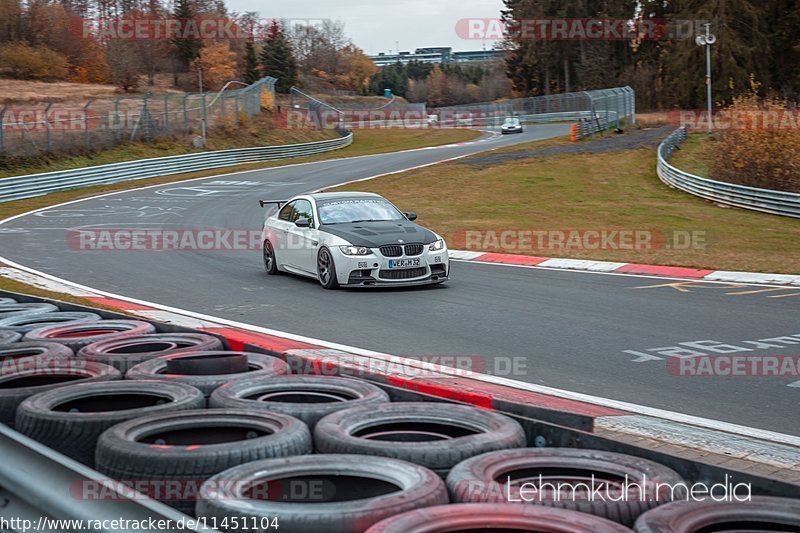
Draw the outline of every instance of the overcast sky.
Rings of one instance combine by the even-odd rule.
[[[455,28],[457,20],[468,18],[498,18],[503,0],[285,0],[281,1],[227,0],[229,8],[238,12],[258,11],[262,18],[313,19],[331,19],[344,21],[347,35],[368,54],[395,51],[398,41],[401,51],[412,51],[418,47],[449,46],[457,50],[480,50],[484,44],[479,40],[466,40],[457,36]],[[491,48],[493,42],[486,42],[487,48]]]

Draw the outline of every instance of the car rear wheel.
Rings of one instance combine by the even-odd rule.
[[[268,275],[275,275],[279,273],[274,248],[272,244],[269,240],[265,240],[263,246],[263,258],[264,266],[265,270]]]
[[[323,288],[331,290],[339,287],[334,261],[330,251],[326,248],[322,248],[318,255],[317,264],[318,278]]]

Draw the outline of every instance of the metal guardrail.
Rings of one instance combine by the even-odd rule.
[[[721,204],[778,215],[791,217],[800,218],[800,194],[796,193],[759,188],[718,181],[690,174],[675,167],[668,162],[673,150],[684,142],[688,135],[686,128],[680,128],[674,132],[659,145],[657,171],[660,179],[665,183],[673,187],[702,198]]]
[[[339,138],[300,144],[234,149],[139,160],[61,171],[12,177],[0,179],[0,202],[12,201],[80,187],[143,179],[212,169],[236,165],[317,154],[345,147],[353,142],[353,132],[347,132]]]
[[[115,533],[122,529],[121,523],[158,524],[159,530],[174,533],[211,533],[216,530],[204,527],[180,527],[189,523],[190,518],[163,504],[134,492],[122,484],[98,473],[72,459],[62,455],[0,423],[0,447],[3,451],[3,459],[0,463],[0,491],[9,491],[3,494],[3,512],[0,517],[17,519],[21,530],[59,531],[93,531],[97,533]],[[143,526],[142,531],[151,530]]]

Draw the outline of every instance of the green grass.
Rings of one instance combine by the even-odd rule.
[[[670,161],[672,165],[681,170],[702,177],[709,177],[709,171],[713,158],[711,151],[712,147],[713,139],[704,133],[698,133],[696,134],[691,134],[679,149],[673,151]]]
[[[343,149],[312,156],[228,167],[205,171],[182,174],[69,190],[38,197],[9,202],[0,203],[0,219],[43,207],[103,193],[217,175],[233,171],[255,170],[283,165],[376,154],[467,141],[480,136],[480,132],[468,130],[413,130],[391,129],[356,130],[353,144]]]
[[[78,297],[63,293],[43,289],[1,276],[0,277],[0,290],[40,297],[65,302],[127,314],[125,310],[92,301],[84,298]]]
[[[421,223],[446,236],[452,248],[465,248],[465,231],[544,230],[649,230],[656,236],[672,237],[678,231],[698,236],[697,246],[681,249],[654,246],[646,250],[553,248],[532,246],[525,250],[504,248],[491,242],[486,246],[470,246],[472,250],[515,253],[552,257],[562,257],[717,269],[800,274],[800,220],[731,208],[723,208],[666,186],[656,177],[656,152],[650,148],[597,154],[562,155],[518,160],[490,166],[466,164],[468,159],[345,186],[340,190],[364,190],[386,195],[402,209],[418,212]],[[688,153],[703,141],[693,138],[688,145]],[[697,156],[695,169],[699,170],[702,160]]]

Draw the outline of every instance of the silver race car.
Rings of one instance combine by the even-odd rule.
[[[515,117],[507,117],[504,122],[501,128],[501,134],[524,133],[524,128],[519,118]]]
[[[383,197],[373,193],[342,192],[300,195],[286,202],[261,202],[262,207],[268,204],[278,204],[278,211],[265,219],[262,236],[264,268],[269,275],[285,272],[316,278],[325,289],[334,289],[342,286],[355,287],[403,286],[443,283],[448,280],[449,272],[448,250],[444,238],[415,223],[416,214],[409,212],[403,213]]]

